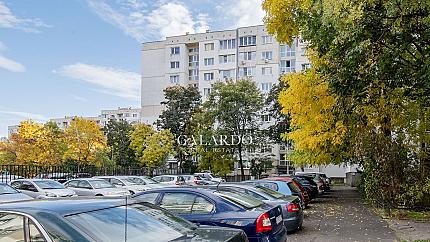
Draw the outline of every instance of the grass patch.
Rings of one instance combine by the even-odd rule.
[[[419,220],[430,220],[430,211],[418,211],[403,209],[393,209],[391,210],[391,214],[388,214],[385,210],[381,209],[377,209],[377,213],[380,215],[384,218],[404,219]],[[418,241],[421,242],[430,242],[429,240],[421,240],[423,241]]]

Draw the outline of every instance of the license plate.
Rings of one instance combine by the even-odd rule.
[[[276,222],[278,225],[281,221],[282,223],[282,216],[280,215],[276,217]]]

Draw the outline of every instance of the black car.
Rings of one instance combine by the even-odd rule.
[[[296,180],[298,182],[304,187],[309,195],[311,200],[316,198],[317,196],[318,198],[318,188],[316,183],[309,177],[305,178],[307,177],[294,176],[294,177]]]
[[[40,200],[27,201],[0,205],[0,241],[17,242],[94,242],[114,242],[173,241],[177,242],[196,241],[206,241],[217,242],[221,241],[244,242],[248,241],[244,232],[236,229],[205,226],[196,226],[191,223],[173,215],[167,211],[146,203],[141,203],[131,200],[126,202],[125,199],[87,199]]]

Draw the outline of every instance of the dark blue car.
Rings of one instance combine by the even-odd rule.
[[[283,223],[282,210],[280,206],[274,206],[266,204],[252,197],[246,195],[228,191],[224,191],[210,190],[198,188],[168,188],[154,189],[134,195],[133,199],[152,203],[168,210],[192,222],[202,225],[211,225],[242,229],[246,234],[251,242],[282,242],[286,241],[286,229]]]

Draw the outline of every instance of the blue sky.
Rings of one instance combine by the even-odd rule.
[[[260,24],[264,14],[260,7],[261,0],[224,0],[220,1],[200,0],[169,1],[165,0],[56,0],[45,1],[23,0],[0,0],[0,137],[7,136],[7,126],[17,124],[21,121],[30,118],[39,122],[67,115],[90,116],[97,116],[101,109],[114,109],[118,107],[140,107],[140,50],[142,42],[162,39],[166,36],[197,32],[203,32],[207,29],[215,30]]]

